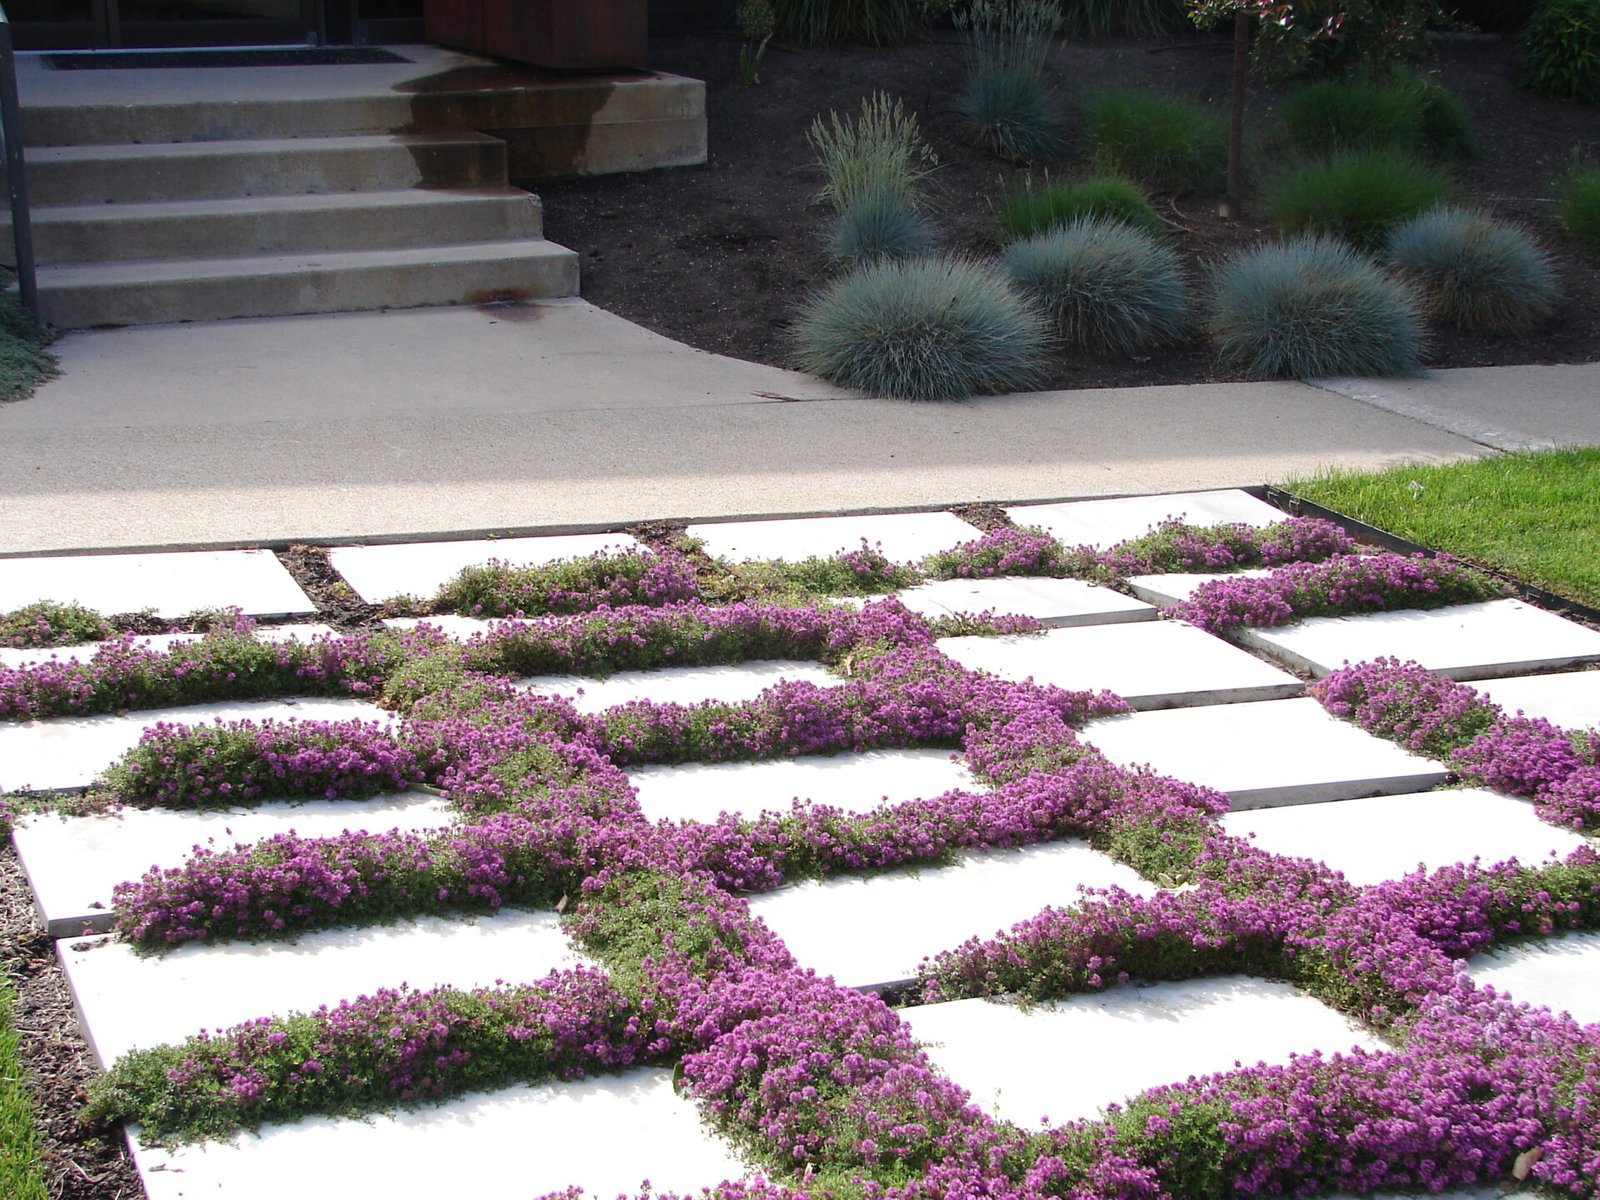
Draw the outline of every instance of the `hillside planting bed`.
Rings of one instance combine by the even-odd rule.
[[[877,547],[922,543],[928,515],[699,527],[694,542],[657,530],[580,558],[532,542],[497,564],[495,543],[450,548],[465,570],[439,588],[437,547],[386,564],[390,624],[270,642],[248,620],[173,646],[33,647],[31,660],[0,667],[0,731],[98,757],[88,789],[52,793],[54,764],[1,802],[40,902],[63,876],[95,929],[23,933],[25,897],[8,865],[8,915],[25,1077],[71,1081],[39,1101],[48,1172],[59,1195],[332,1194],[696,1194],[768,1200],[792,1196],[1154,1198],[1536,1186],[1583,1197],[1600,1185],[1600,1029],[1546,1007],[1545,976],[1502,957],[1491,989],[1473,978],[1487,951],[1565,946],[1578,977],[1600,985],[1600,860],[1586,836],[1600,820],[1600,758],[1589,734],[1507,709],[1411,663],[1362,663],[1309,685],[1230,642],[1242,626],[1450,611],[1499,592],[1454,562],[1369,554],[1325,521],[1286,518],[1236,492],[1017,508],[951,538],[918,562]],[[1294,712],[1293,756],[1316,778],[1252,841],[1237,794],[1143,765],[1171,747],[1154,722],[1218,713],[1242,757],[1287,749],[1258,743]],[[1119,632],[1130,662],[1168,653],[1174,631],[1205,642],[1201,673],[1247,664],[1282,680],[1269,700],[1179,681],[1140,692],[1136,714],[1048,640]],[[1343,805],[1404,869],[1358,884],[1325,862],[1265,848]],[[72,839],[109,854],[107,829],[152,818],[221,822],[142,834],[155,865],[88,879]],[[1428,825],[1383,814],[1470,793],[1422,790],[1439,777],[1473,786],[1472,827],[1450,831],[1462,862],[1432,858]],[[1220,577],[1161,615],[1123,596],[1127,578],[1178,572]],[[1600,684],[1592,631],[1573,624],[1573,646],[1528,666],[1522,708],[1552,666]],[[1045,579],[1118,598],[1117,605],[1038,591],[1027,614],[984,603]],[[1345,768],[1354,740],[1401,765],[1384,785]],[[961,664],[979,646],[1016,647],[1028,667],[987,673]],[[775,536],[797,550],[769,562],[711,557],[706,546],[758,546]],[[941,579],[966,590],[920,610],[901,601]],[[296,697],[360,705],[350,716],[299,716]],[[62,1030],[64,976],[86,1041]],[[248,700],[261,711],[212,719],[210,706]],[[112,748],[99,731],[108,720],[139,727]],[[124,1132],[141,1180],[113,1161]]]

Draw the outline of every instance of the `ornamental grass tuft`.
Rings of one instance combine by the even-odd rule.
[[[805,45],[823,45],[844,42],[863,42],[874,45],[890,45],[905,42],[920,33],[923,27],[923,9],[913,0],[776,0],[774,7],[777,34]]]
[[[1402,375],[1419,371],[1423,339],[1422,324],[1414,302],[1401,285],[1386,277],[1373,262],[1335,239],[1309,235],[1244,251],[1225,262],[1213,277],[1209,329],[1222,359],[1252,378],[1309,378],[1344,375]]]
[[[1382,82],[1364,79],[1327,79],[1300,86],[1287,94],[1278,114],[1290,144],[1303,155],[1322,155],[1329,152],[1383,149],[1433,158],[1470,158],[1476,150],[1470,116],[1461,101],[1435,81],[1412,77]]]
[[[1377,247],[1392,226],[1446,202],[1454,189],[1446,176],[1406,155],[1388,150],[1341,153],[1294,169],[1269,186],[1264,197],[1265,211],[1276,226],[1285,233],[1314,232],[1339,236],[1365,248]]]
[[[1560,186],[1557,197],[1556,210],[1558,222],[1569,236],[1592,249],[1600,250],[1600,168],[1575,169]]]
[[[1403,223],[1390,232],[1384,252],[1385,263],[1409,286],[1431,315],[1459,328],[1495,333],[1527,330],[1551,315],[1559,294],[1551,261],[1523,230],[1496,222],[1481,212],[1441,207]]]
[[[938,258],[882,262],[859,268],[813,299],[800,314],[794,329],[796,363],[802,370],[873,395],[922,400],[949,399],[1030,389],[1042,381],[1042,358],[1051,338],[1047,322],[995,267],[966,257],[946,256]]]
[[[1090,159],[1098,170],[1135,179],[1154,189],[1176,191],[1221,188],[1225,178],[1228,148],[1227,119],[1221,112],[1154,92],[1126,88],[1105,90],[1090,99],[1086,107],[1084,134]]]
[[[1187,321],[1188,307],[1187,289],[1176,253],[1151,235],[1110,218],[1088,215],[1051,231],[1011,245],[1003,261],[1013,280],[1054,316],[1066,344],[1090,352],[1130,355],[1182,338]]]
[[[1069,223],[1079,217],[1094,216],[1114,218],[1153,235],[1165,234],[1166,227],[1141,189],[1128,180],[1113,176],[1092,176],[1076,181],[1053,181],[1035,190],[1030,180],[1022,189],[1008,193],[1001,201],[998,218],[1003,238],[1012,240],[1029,237]]]
[[[834,262],[853,265],[915,257],[929,253],[935,244],[932,225],[901,188],[874,181],[857,193],[834,217],[829,236],[829,255]]]
[[[898,190],[913,204],[919,203],[920,182],[938,166],[937,158],[923,139],[917,118],[900,100],[880,91],[863,99],[859,116],[851,121],[830,110],[827,121],[818,115],[807,131],[807,139],[827,180],[814,199],[843,211],[861,196],[875,190]]]
[[[955,15],[957,25],[966,35],[967,76],[951,107],[975,141],[1014,162],[1034,162],[1054,157],[1061,149],[1061,124],[1051,105],[1044,76],[1052,35],[1061,23],[1061,9],[1057,0],[976,0]]]

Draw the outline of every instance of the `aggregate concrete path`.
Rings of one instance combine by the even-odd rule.
[[[802,375],[695,351],[579,301],[94,330],[67,335],[58,345],[63,374],[27,401],[0,407],[0,553],[341,539],[517,530],[592,530],[648,519],[848,511],[1112,495],[1255,484],[1332,464],[1365,467],[1460,458],[1511,443],[1600,442],[1600,364],[1444,372],[1407,384],[1269,382],[1034,393],[941,405],[865,399]]]

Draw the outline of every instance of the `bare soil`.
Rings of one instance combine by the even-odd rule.
[[[822,253],[829,212],[811,201],[821,181],[804,136],[813,117],[831,110],[853,115],[864,96],[883,88],[915,110],[941,164],[930,180],[945,246],[980,253],[994,250],[996,198],[1030,173],[964,142],[947,109],[962,77],[962,49],[948,30],[918,44],[886,49],[855,47],[802,51],[770,46],[756,87],[740,82],[736,37],[704,34],[652,39],[653,66],[707,81],[709,160],[702,166],[534,185],[544,199],[547,236],[582,253],[582,294],[594,303],[694,347],[765,363],[785,364],[789,324],[800,304],[831,276]],[[1442,39],[1424,65],[1466,103],[1474,118],[1482,154],[1459,169],[1460,198],[1527,227],[1556,260],[1565,299],[1552,321],[1530,333],[1498,337],[1438,331],[1429,350],[1429,366],[1451,367],[1600,360],[1600,256],[1565,241],[1553,221],[1551,197],[1575,152],[1593,158],[1600,150],[1600,115],[1594,107],[1544,100],[1516,87],[1513,43],[1494,35]],[[1183,41],[1058,43],[1050,71],[1070,131],[1079,99],[1097,85],[1142,85],[1227,109],[1231,58],[1229,42],[1197,34]],[[1176,351],[1139,359],[1057,352],[1049,365],[1050,387],[1070,388],[1231,380],[1198,334]],[[1197,283],[1218,260],[1273,233],[1250,209],[1236,222],[1217,218],[1215,195],[1181,194],[1155,198]],[[1253,142],[1270,127],[1278,92],[1253,84],[1246,119]],[[1083,171],[1086,164],[1079,150],[1032,177]],[[1267,151],[1255,151],[1256,177],[1272,169]]]

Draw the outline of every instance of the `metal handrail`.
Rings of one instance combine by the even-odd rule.
[[[3,143],[20,298],[24,306],[36,317],[40,316],[29,203],[26,183],[18,90],[16,79],[12,27],[0,3],[0,139]]]

